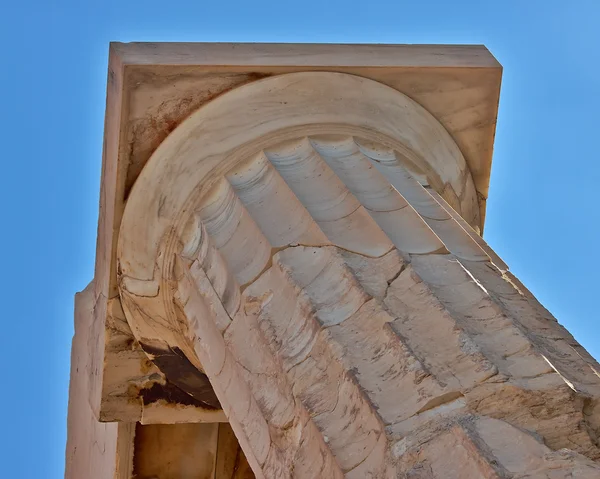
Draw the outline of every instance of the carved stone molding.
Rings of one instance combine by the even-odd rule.
[[[205,44],[111,44],[95,281],[77,299],[69,414],[67,477],[117,478],[193,475],[204,478],[425,478],[439,479],[599,477],[600,473],[600,366],[514,276],[479,234],[483,226],[502,68],[484,46]]]
[[[317,219],[312,237],[305,230],[285,233],[267,232],[272,238],[269,242],[259,224],[246,234],[256,235],[248,243],[229,246],[240,256],[247,256],[246,247],[257,247],[254,265],[233,274],[241,285],[265,268],[271,249],[302,242],[315,245],[333,244],[373,256],[380,256],[395,246],[408,253],[423,253],[444,249],[442,242],[412,208],[397,191],[398,187],[412,188],[415,182],[417,199],[424,191],[416,182],[415,177],[437,189],[454,208],[468,217],[477,218],[478,204],[471,177],[459,149],[441,125],[420,106],[399,92],[370,80],[338,73],[296,73],[263,80],[238,88],[207,104],[181,125],[159,147],[137,181],[127,203],[119,239],[119,273],[121,280],[121,296],[136,336],[143,345],[151,348],[153,340],[180,350],[193,362],[195,354],[179,334],[182,330],[172,304],[174,258],[183,251],[182,244],[197,241],[202,220],[196,213],[206,210],[212,194],[224,207],[238,209],[230,218],[231,209],[215,221],[231,221],[245,209],[235,191],[235,182],[244,190],[243,177],[236,181],[235,167],[254,162],[248,168],[261,168],[261,161],[273,171],[272,195],[285,194],[286,199],[260,198],[256,200],[281,205],[277,216],[270,219],[283,225],[300,221],[308,224],[311,217]],[[297,154],[299,168],[311,155],[328,157],[330,150],[330,160],[306,166],[308,189],[297,181],[291,190],[281,175]],[[327,201],[343,201],[341,205],[321,214],[338,232],[316,233],[324,227],[306,206],[309,196],[323,189],[322,207],[315,203],[313,209],[328,208]],[[362,189],[360,169],[372,174],[371,192],[350,191],[339,175],[354,176],[354,188]],[[351,172],[335,154],[337,148],[349,148],[357,165]],[[333,221],[361,205],[362,207],[338,226]],[[444,216],[429,219],[443,226]],[[332,172],[332,161],[345,171]],[[250,212],[248,229],[257,222]],[[376,198],[378,188],[388,197]],[[136,306],[131,306],[132,295],[136,297]],[[328,188],[336,188],[334,193],[326,193]],[[482,254],[476,246],[473,255]]]
[[[479,209],[471,175],[456,144],[442,126],[419,105],[398,92],[371,80],[338,73],[295,73],[261,80],[234,90],[205,105],[182,124],[161,144],[140,174],[129,197],[120,229],[118,256],[119,290],[127,319],[139,343],[171,382],[211,408],[219,400],[254,472],[260,477],[392,477],[429,468],[423,477],[445,477],[448,468],[457,470],[457,477],[497,477],[528,472],[526,463],[536,460],[540,472],[560,467],[593,477],[595,464],[575,455],[567,465],[548,448],[564,447],[568,436],[578,452],[596,460],[600,455],[597,446],[599,381],[597,364],[509,272],[506,266],[461,217],[477,218]],[[554,417],[518,415],[534,400],[560,403]],[[539,436],[516,464],[506,444],[531,440],[519,427]],[[177,378],[178,360],[196,369],[194,382]],[[457,446],[469,451],[464,458],[438,458],[439,450]],[[508,443],[495,441],[497,430]]]
[[[480,209],[464,219],[478,230],[483,227],[501,71],[500,66],[484,46],[335,45],[229,44],[128,44],[112,43],[110,49],[106,117],[94,288],[94,317],[95,339],[93,356],[99,372],[90,390],[90,402],[100,420],[150,420],[154,422],[171,422],[174,416],[162,408],[154,408],[151,420],[144,390],[152,383],[140,384],[147,375],[144,355],[129,333],[114,335],[113,312],[121,309],[117,281],[117,238],[125,205],[132,187],[150,156],[174,129],[197,110],[228,92],[258,80],[288,73],[334,71],[374,80],[406,95],[421,104],[436,117],[460,147],[473,176]],[[188,363],[174,373],[184,382],[191,382],[202,389],[207,380],[205,376],[192,374]],[[160,357],[163,366],[173,365],[182,355],[176,350]],[[214,410],[207,409],[179,418],[214,417]],[[132,360],[125,369],[118,366],[125,355]],[[125,382],[121,381],[122,374],[129,376]]]

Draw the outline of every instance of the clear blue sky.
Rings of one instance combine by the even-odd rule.
[[[1,448],[2,476],[14,478],[60,478],[63,474],[68,379],[73,317],[73,295],[92,279],[96,237],[108,41],[251,41],[485,44],[504,66],[504,73],[485,237],[521,279],[593,355],[600,358],[600,330],[598,323],[599,219],[597,193],[599,175],[600,47],[600,0],[420,1],[403,2],[305,0],[301,2],[234,1],[33,1],[5,2],[0,13],[2,110],[1,184],[3,273],[2,280],[3,385],[1,395],[4,431]]]

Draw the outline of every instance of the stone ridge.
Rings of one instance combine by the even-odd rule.
[[[400,477],[413,478],[596,477],[600,474],[598,439],[600,431],[600,367],[509,272],[504,264],[478,236],[458,221],[450,206],[425,186],[419,171],[410,171],[400,153],[348,136],[313,136],[300,138],[263,150],[230,170],[200,202],[184,252],[178,263],[177,301],[196,336],[196,351],[254,471],[269,477]]]

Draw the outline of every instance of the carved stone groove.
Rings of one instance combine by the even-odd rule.
[[[334,73],[299,73],[270,78],[231,91],[197,111],[163,142],[139,176],[127,203],[119,237],[119,289],[127,319],[137,340],[155,361],[175,351],[209,379],[256,477],[440,477],[598,477],[600,422],[600,367],[507,270],[506,266],[460,216],[473,217],[479,209],[471,175],[456,144],[434,118],[404,95],[370,80]],[[193,396],[195,386],[177,384]]]

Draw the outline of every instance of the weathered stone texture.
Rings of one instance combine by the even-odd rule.
[[[572,473],[591,477],[599,472],[597,404],[600,393],[597,363],[574,350],[575,340],[507,273],[506,266],[456,215],[440,195],[432,195],[394,150],[350,136],[310,136],[275,145],[229,169],[197,203],[193,219],[184,230],[181,256],[175,262],[176,301],[180,315],[196,338],[194,348],[255,471],[270,477],[565,477]]]
[[[107,281],[120,293],[102,304],[108,307],[104,356],[102,390],[113,392],[101,402],[100,413],[146,422],[194,422],[198,424],[138,426],[133,472],[140,477],[366,478],[443,479],[600,478],[600,366],[508,270],[507,266],[478,234],[487,180],[480,175],[489,167],[463,157],[465,138],[420,105],[398,91],[362,76],[312,71],[271,76],[252,82],[244,75],[227,76],[221,83],[232,90],[209,101],[210,93],[200,91],[189,104],[208,102],[169,134],[177,103],[160,104],[143,85],[132,94],[130,108],[143,97],[163,123],[152,125],[137,111],[129,123],[132,166],[120,176],[127,198],[118,235],[118,251],[102,270],[116,272]],[[83,380],[74,373],[72,398],[76,399]],[[190,77],[178,84],[189,94],[193,83]],[[221,408],[230,425],[216,424]],[[115,450],[116,428],[106,443]],[[89,454],[71,462],[81,468]],[[76,336],[74,356],[81,350]],[[160,143],[150,160],[145,157]]]

